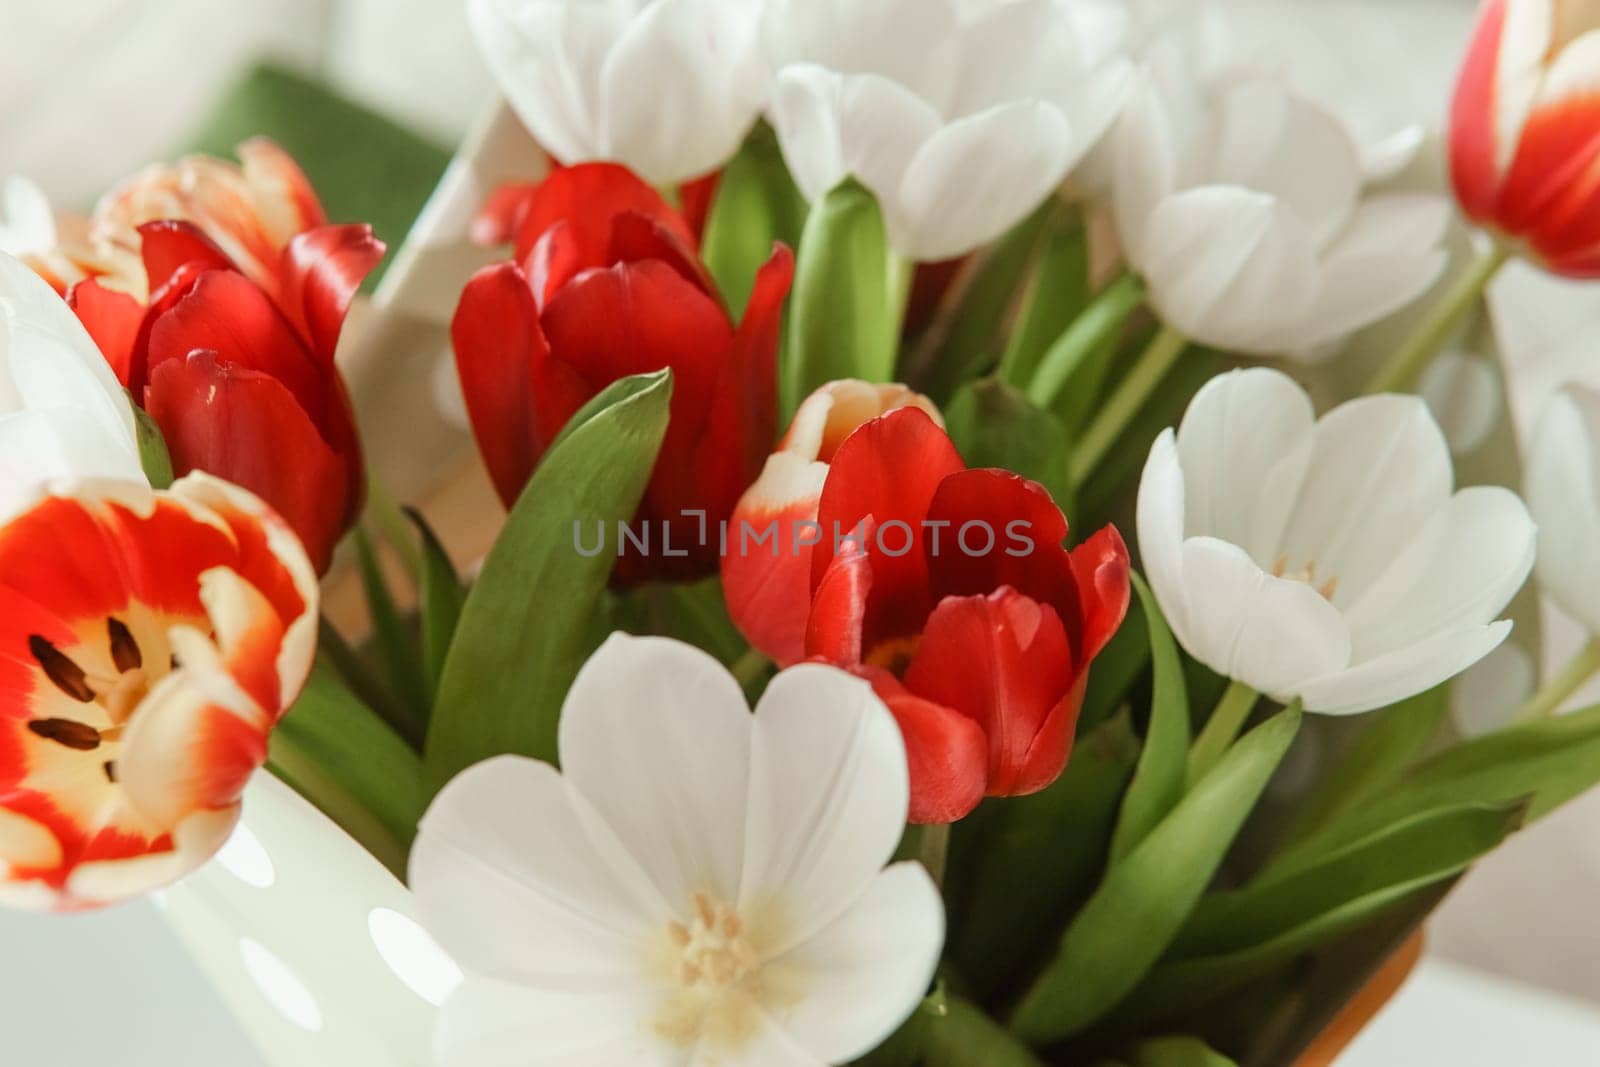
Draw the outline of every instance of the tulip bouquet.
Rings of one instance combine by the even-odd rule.
[[[58,213],[20,178],[4,187],[0,298],[0,901],[54,912],[95,909],[226,869],[252,886],[273,880],[251,812],[297,794],[383,874],[382,899],[420,923],[428,1037],[380,1060],[457,1065],[1283,1065],[1328,1063],[1415,959],[1415,930],[1464,871],[1515,831],[1600,781],[1600,708],[1555,714],[1600,666],[1600,638],[1534,690],[1504,658],[1539,655],[1530,573],[1566,611],[1600,635],[1600,394],[1564,390],[1534,436],[1524,486],[1515,434],[1436,401],[1460,349],[1482,343],[1485,287],[1509,259],[1574,279],[1600,275],[1600,108],[1592,91],[1600,14],[1566,0],[1486,0],[1455,94],[1446,153],[1460,218],[1432,179],[1420,128],[1367,140],[1357,120],[1233,49],[1221,15],[1198,5],[1102,0],[469,0],[472,29],[510,109],[549,161],[477,197],[447,182],[440,201],[491,261],[451,282],[447,377],[505,515],[489,551],[463,556],[369,476],[356,425],[384,420],[347,389],[336,362],[346,318],[386,248],[366,225],[331,223],[298,165],[267,140],[135,174],[84,217]],[[246,940],[243,960],[295,1026],[323,1030],[264,943]],[[368,628],[333,626],[321,598],[351,574],[365,595]],[[421,224],[393,269],[438,280]],[[381,292],[359,329],[377,337],[394,311]],[[328,974],[363,983],[341,948]]]

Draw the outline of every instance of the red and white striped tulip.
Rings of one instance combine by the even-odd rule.
[[[240,797],[251,775],[266,760],[268,735],[304,685],[315,651],[318,599],[315,573],[290,528],[255,497],[206,475],[191,475],[162,493],[124,482],[79,482],[43,498],[0,528],[0,902],[32,909],[79,910],[124,900],[166,885],[201,865],[221,847],[240,816]]]

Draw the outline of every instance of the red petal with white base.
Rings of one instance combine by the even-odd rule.
[[[1465,214],[1479,222],[1492,221],[1498,199],[1501,178],[1500,161],[1503,155],[1498,128],[1497,86],[1502,42],[1506,27],[1507,0],[1489,0],[1483,7],[1458,80],[1451,115],[1450,159],[1455,191]]]
[[[302,686],[311,658],[305,636],[317,617],[316,585],[309,563],[278,520],[244,492],[198,475],[155,495],[138,486],[83,485],[70,497],[45,498],[0,531],[0,900],[29,906],[73,910],[109,902],[163,885],[199,865],[220,846],[237,817],[237,798],[266,753],[267,732]]]
[[[1056,779],[1066,763],[1082,693],[1068,635],[1054,609],[1006,587],[985,596],[950,597],[942,601],[930,617],[904,680],[906,689],[920,697],[955,710],[976,722],[987,740],[987,794],[1005,796],[1034,793]]]

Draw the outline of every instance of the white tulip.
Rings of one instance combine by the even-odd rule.
[[[1580,385],[1568,385],[1550,400],[1537,426],[1525,474],[1528,503],[1539,524],[1538,578],[1544,591],[1593,634],[1600,635],[1600,393]]]
[[[1112,43],[1121,25],[1101,4],[1070,0],[777,0],[768,29],[776,74],[768,111],[792,174],[804,195],[814,201],[851,176],[877,196],[894,250],[911,259],[928,262],[958,256],[997,238],[1042,202],[1108,129],[1126,95],[1133,68]]]
[[[830,668],[802,664],[776,676],[752,717],[736,680],[704,652],[671,640],[615,635],[587,662],[565,700],[558,738],[562,770],[521,757],[499,757],[470,768],[445,787],[423,819],[410,867],[424,923],[467,973],[465,982],[443,1007],[435,1054],[445,1067],[606,1064],[795,1067],[848,1062],[882,1042],[915,1008],[931,982],[944,935],[940,894],[920,864],[885,866],[904,830],[909,790],[905,752],[895,721],[866,683]]]
[[[479,47],[508,102],[541,145],[564,164],[604,160],[622,163],[653,183],[672,184],[714,171],[736,152],[763,107],[767,73],[762,61],[760,0],[468,0],[468,16]]]
[[[1441,246],[1451,212],[1446,198],[1421,194],[1365,195],[1363,188],[1374,162],[1343,120],[1270,77],[1205,75],[1179,49],[1155,47],[1148,58],[1151,76],[1136,89],[1111,141],[1113,206],[1119,234],[1130,264],[1147,281],[1151,303],[1166,323],[1201,344],[1258,355],[1318,358],[1344,337],[1400,309],[1426,293],[1440,277],[1448,258]]]
[[[1167,430],[1152,448],[1138,492],[1139,544],[1149,581],[1178,640],[1200,663],[1283,702],[1299,696],[1308,710],[1341,715],[1383,707],[1437,685],[1477,662],[1505,640],[1512,623],[1495,619],[1526,579],[1533,565],[1537,532],[1520,498],[1502,487],[1476,487],[1452,493],[1453,473],[1446,441],[1420,398],[1387,394],[1352,400],[1317,420],[1306,392],[1284,374],[1261,368],[1231,372],[1213,379],[1195,396],[1177,432]]]
[[[62,479],[113,479],[148,484],[142,470],[131,404],[105,359],[66,303],[42,278],[16,258],[0,252],[0,520],[31,504],[41,487]]]
[[[0,182],[0,252],[18,257],[47,255],[56,248],[57,238],[54,214],[48,199],[42,190],[30,180],[14,174]]]

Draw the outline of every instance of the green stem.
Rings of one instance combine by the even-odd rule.
[[[920,837],[918,858],[929,873],[936,885],[943,885],[946,873],[950,838],[950,826],[946,824],[935,824],[922,827]]]
[[[893,340],[892,344],[897,349],[902,335],[917,266],[916,262],[889,249],[887,256],[886,268],[887,278],[887,294],[890,302],[888,323]]]
[[[1513,723],[1525,723],[1550,717],[1586,682],[1600,671],[1600,638],[1594,638],[1568,662],[1564,668],[1533,695],[1514,716]]]
[[[1106,403],[1091,422],[1072,453],[1071,480],[1075,487],[1082,486],[1108,454],[1125,428],[1140,411],[1188,345],[1187,337],[1170,326],[1163,326]]]
[[[397,502],[369,466],[367,473],[367,515],[397,554],[410,580],[415,584],[421,569],[421,555],[415,528],[409,523]]]
[[[928,1027],[922,1062],[928,1067],[1043,1067],[1043,1062],[1018,1038],[970,1002],[952,994],[947,996],[943,1012]]]
[[[1094,298],[1066,331],[1042,356],[1027,389],[1028,398],[1041,408],[1050,409],[1086,356],[1108,336],[1119,330],[1144,299],[1144,285],[1136,275],[1125,274],[1109,285]]]
[[[1510,250],[1498,245],[1479,259],[1460,278],[1395,354],[1369,382],[1364,393],[1410,392],[1444,344],[1477,305],[1487,287],[1510,256]]]
[[[1220,759],[1237,738],[1259,699],[1258,691],[1235,679],[1225,691],[1192,747],[1189,755],[1188,780],[1191,787],[1202,778]]]
[[[759,680],[771,665],[770,658],[752,647],[744,653],[729,669],[742,688],[747,689]]]

